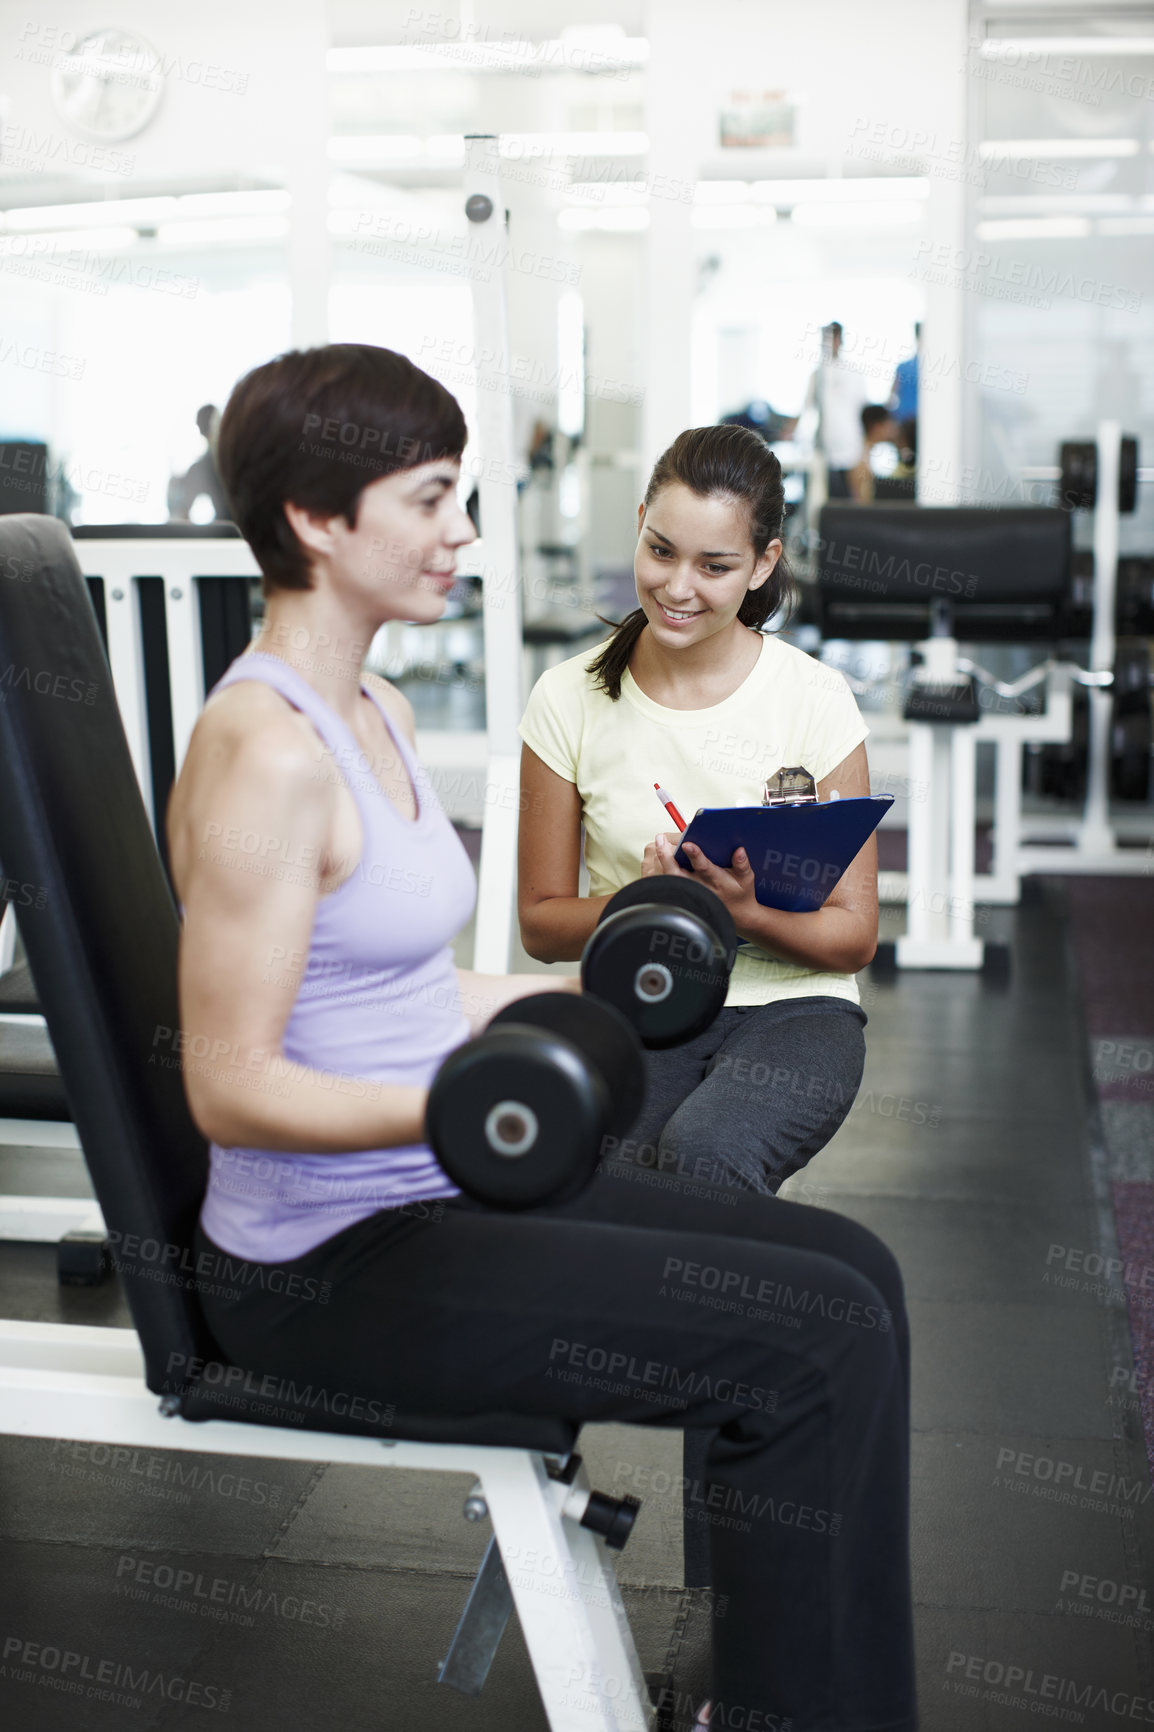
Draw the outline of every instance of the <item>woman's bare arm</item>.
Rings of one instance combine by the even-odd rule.
[[[530,956],[545,962],[577,960],[610,897],[579,897],[581,802],[577,787],[549,768],[528,746],[523,744],[521,766],[522,807],[518,841],[518,913],[523,947]]]
[[[169,816],[170,851],[184,915],[179,962],[181,1025],[178,1040],[190,1110],[203,1135],[224,1146],[248,1146],[293,1152],[346,1152],[422,1141],[427,1090],[328,1073],[287,1061],[282,1040],[307,956],[336,792],[332,779],[318,775],[316,761],[290,717],[254,716],[250,706],[243,724],[219,711],[201,718]]]

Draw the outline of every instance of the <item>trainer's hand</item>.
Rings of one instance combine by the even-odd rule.
[[[694,843],[682,843],[681,836],[662,833],[644,850],[642,877],[660,874],[689,878],[712,890],[726,905],[741,936],[759,907],[756,897],[754,873],[745,850],[741,847],[734,852],[728,869],[715,865]],[[678,866],[674,855],[680,845],[693,863],[693,872],[687,872]]]

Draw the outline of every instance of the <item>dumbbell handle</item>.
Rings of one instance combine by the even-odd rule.
[[[1038,465],[1023,467],[1018,473],[1022,479],[1031,480],[1057,481],[1061,479],[1062,471],[1058,465]],[[1136,470],[1136,477],[1139,482],[1148,482],[1154,479],[1154,468],[1141,467]]]

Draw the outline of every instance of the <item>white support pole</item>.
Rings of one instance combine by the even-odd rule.
[[[483,616],[487,734],[490,755],[489,782],[485,794],[475,930],[474,967],[481,972],[506,973],[510,965],[515,894],[520,742],[517,730],[522,714],[522,640],[512,404],[505,357],[510,353],[504,264],[498,262],[473,276],[473,303],[476,354],[496,356],[495,362],[478,360],[477,439],[481,468],[478,480],[483,548]],[[505,253],[506,219],[500,183],[498,141],[494,136],[472,136],[466,139],[465,204],[476,246],[500,261]],[[496,381],[479,376],[486,367],[501,375]]]
[[[910,940],[927,941],[931,935],[931,905],[933,854],[933,836],[937,809],[943,791],[935,787],[934,774],[933,727],[927,723],[911,723],[909,733],[910,787],[925,789],[925,799],[910,801],[907,840],[907,932]]]
[[[951,728],[950,755],[950,897],[948,909],[947,932],[951,942],[962,944],[972,941],[974,924],[975,780],[976,760],[975,740],[971,727],[963,724]]]
[[[1107,420],[1099,425],[1097,440],[1097,481],[1093,531],[1094,575],[1094,600],[1090,663],[1093,672],[1112,671],[1116,648],[1114,622],[1119,536],[1118,486],[1120,461],[1121,429],[1119,423]],[[1114,692],[1108,687],[1089,690],[1089,743],[1087,799],[1078,839],[1079,850],[1113,853],[1116,845],[1109,821],[1109,773]]]
[[[195,723],[205,700],[200,611],[197,579],[186,572],[175,578],[165,577],[165,616],[168,657],[175,771],[179,775]]]
[[[1020,895],[1020,869],[1018,855],[1021,840],[1022,762],[1023,738],[1021,732],[1011,733],[1007,730],[995,739],[995,803],[993,837],[992,883],[983,883],[982,888],[988,899],[995,890],[997,900],[1016,904]]]
[[[142,636],[136,582],[122,548],[105,543],[96,551],[93,560],[104,578],[108,657],[118,704],[129,750],[149,819],[155,829],[151,777],[151,761],[147,717]]]
[[[483,1489],[525,1641],[552,1732],[648,1732],[654,1721],[631,1636],[595,1601],[608,1573],[589,1581],[591,1564],[601,1575],[598,1554],[581,1543],[586,1536],[563,1518],[561,1489],[548,1479],[541,1456],[493,1451],[482,1475]]]
[[[11,904],[7,904],[0,915],[0,974],[8,973],[14,965],[16,945],[16,924],[14,911]]]

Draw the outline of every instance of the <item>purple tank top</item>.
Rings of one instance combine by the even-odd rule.
[[[276,656],[246,651],[226,671],[213,693],[243,680],[260,680],[280,692],[317,729],[355,801],[363,832],[361,863],[336,891],[318,899],[307,957],[287,955],[272,962],[301,982],[282,1040],[285,1058],[331,1075],[334,1090],[354,1090],[356,1077],[382,1083],[428,1086],[445,1055],[469,1037],[468,1019],[457,1006],[458,984],[450,941],[467,921],[475,905],[476,883],[471,863],[408,742],[378,705],[413,782],[419,814],[413,822],[403,819],[378,782],[370,762],[350,729],[295,670]],[[380,1210],[458,1193],[425,1144],[336,1154],[291,1153],[210,1145],[210,1178],[201,1216],[205,1233],[226,1251],[265,1264],[296,1258],[344,1228]]]

